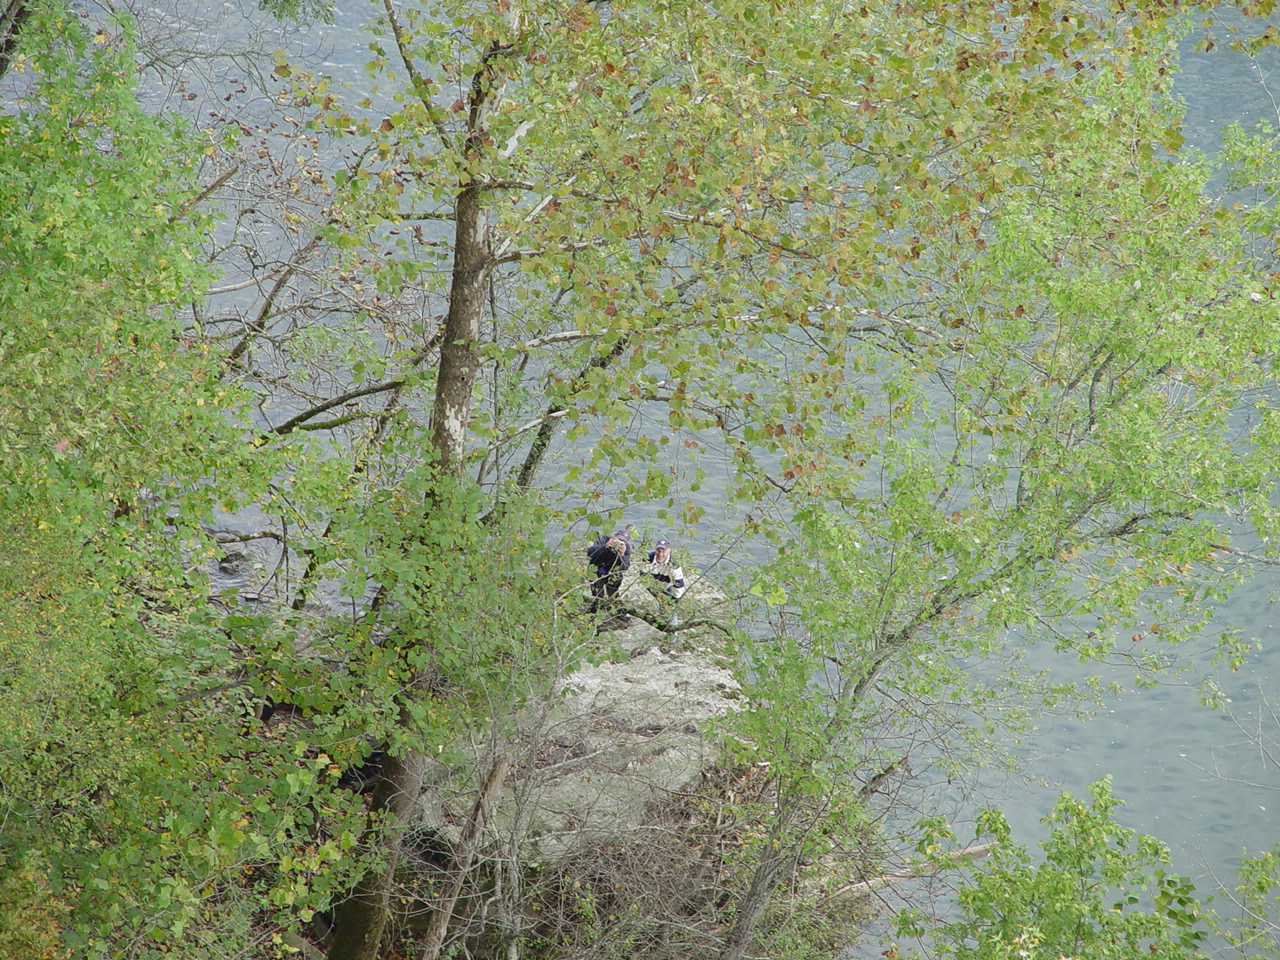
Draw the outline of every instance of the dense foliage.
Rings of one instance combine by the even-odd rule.
[[[1168,871],[1168,852],[1158,840],[1118,826],[1111,813],[1117,804],[1106,779],[1093,783],[1089,803],[1063,794],[1046,820],[1051,827],[1040,858],[1034,860],[1026,848],[1011,843],[1008,828],[998,814],[989,815],[986,822],[1001,843],[991,861],[956,898],[963,919],[929,927],[907,914],[899,918],[900,932],[917,936],[927,932],[935,948],[925,955],[963,960],[989,960],[1040,957],[1070,957],[1082,960],[1119,960],[1148,954],[1174,960],[1195,958],[1207,935],[1191,882]]]

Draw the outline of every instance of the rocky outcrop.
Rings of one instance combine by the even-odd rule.
[[[521,811],[519,828],[537,857],[553,860],[613,840],[641,824],[652,804],[688,787],[719,757],[705,724],[734,708],[737,685],[726,670],[695,653],[665,653],[656,645],[624,662],[582,667],[567,680],[564,698],[555,705],[546,724],[532,769],[516,772],[525,782],[516,784],[511,796]]]
[[[657,801],[666,800],[695,783],[720,756],[708,723],[738,707],[739,686],[712,648],[718,637],[706,623],[723,619],[725,599],[707,580],[694,579],[679,606],[683,622],[696,625],[669,633],[650,624],[666,622],[652,599],[629,578],[619,596],[619,606],[639,611],[640,616],[613,619],[610,637],[626,658],[582,666],[566,678],[550,703],[528,709],[512,745],[518,754],[508,780],[487,816],[491,834],[517,844],[523,861],[554,863],[634,833]],[[428,788],[422,799],[423,827],[456,842],[462,817],[475,793],[464,785],[443,781]]]

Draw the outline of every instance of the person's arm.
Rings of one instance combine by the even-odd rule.
[[[670,573],[671,581],[670,588],[675,599],[679,599],[686,590],[686,584],[683,571],[681,566],[672,564],[670,567]]]

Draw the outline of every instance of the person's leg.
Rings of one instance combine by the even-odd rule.
[[[608,601],[612,601],[616,596],[619,591],[623,578],[622,571],[613,571],[608,574],[602,579],[604,583],[604,596]]]
[[[607,576],[597,576],[591,583],[590,586],[591,599],[588,605],[588,611],[593,614],[599,611],[607,597]]]
[[[669,592],[664,594],[666,612],[668,613],[667,624],[668,629],[674,629],[680,625],[680,619],[677,612],[678,597]]]
[[[593,593],[598,599],[593,600],[592,613],[598,613],[602,615],[602,620],[597,626],[597,633],[604,629],[617,629],[627,619],[625,615],[616,614],[613,610],[614,601],[623,580],[621,571],[613,571],[597,579],[593,584]]]

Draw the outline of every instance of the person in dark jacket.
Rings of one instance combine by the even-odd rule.
[[[629,530],[619,528],[610,536],[601,535],[586,551],[588,562],[594,567],[595,577],[590,588],[593,599],[590,608],[593,613],[615,597],[622,583],[624,572],[629,569],[632,555]]]
[[[686,589],[683,569],[673,558],[671,541],[662,537],[656,542],[641,569],[641,574],[650,593],[659,599],[668,612],[667,626],[673,629],[681,624],[674,606]]]

